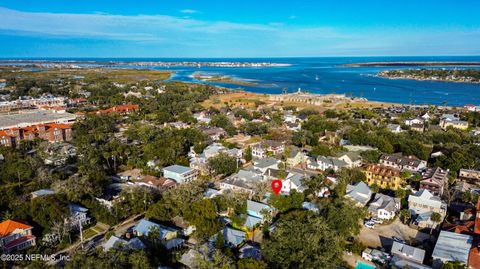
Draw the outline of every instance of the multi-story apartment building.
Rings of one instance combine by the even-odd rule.
[[[164,177],[175,180],[178,184],[186,183],[191,182],[196,179],[197,179],[199,173],[198,170],[189,167],[177,165],[174,165],[163,168],[163,173]]]
[[[461,169],[460,168],[459,174],[459,178],[473,184],[479,184],[480,182],[480,172],[479,170]]]
[[[448,183],[448,176],[449,170],[445,170],[439,167],[435,167],[437,168],[431,168],[427,169],[425,173],[424,173],[421,181],[420,182],[420,190],[424,189],[429,190],[432,194],[441,196],[442,195],[443,195],[444,190]]]
[[[367,182],[370,186],[374,184],[378,185],[381,189],[390,189],[395,190],[401,187],[402,179],[400,175],[400,170],[395,168],[382,165],[370,164],[365,168],[364,172],[367,179]]]
[[[395,168],[401,170],[407,170],[415,172],[417,172],[421,170],[426,168],[427,162],[419,159],[414,156],[404,156],[400,153],[401,154],[383,154],[380,158],[379,163],[385,166],[387,166]]]

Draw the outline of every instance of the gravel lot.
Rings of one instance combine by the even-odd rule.
[[[373,248],[382,247],[389,251],[393,243],[392,236],[396,236],[405,240],[407,244],[414,245],[421,243],[423,240],[428,239],[430,235],[418,231],[406,225],[402,224],[398,217],[394,222],[388,225],[380,225],[376,224],[374,229],[369,229],[364,226],[361,231],[359,236],[359,240],[364,244],[369,247]]]

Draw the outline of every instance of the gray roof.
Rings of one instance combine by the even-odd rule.
[[[259,173],[255,171],[245,170],[241,170],[236,174],[234,174],[230,176],[223,180],[224,183],[231,185],[233,185],[244,188],[254,188],[257,183],[263,180],[263,176]]]
[[[260,248],[251,244],[247,243],[239,250],[239,258],[254,258],[252,259],[260,260],[261,258],[261,252]]]
[[[182,174],[189,172],[194,169],[189,167],[178,165],[173,165],[163,168],[164,171],[167,171],[175,173]]]
[[[447,261],[455,261],[457,260],[466,264],[468,263],[468,258],[470,250],[472,246],[473,237],[469,235],[461,234],[445,231],[441,231],[433,252],[432,256],[434,259],[439,259],[444,262]]]
[[[271,209],[268,205],[261,203],[249,200],[247,200],[247,211],[250,211],[259,213],[264,209],[271,210]]]
[[[391,252],[393,255],[397,255],[398,257],[414,261],[422,264],[425,256],[425,250],[418,248],[413,247],[405,244],[394,241],[392,247]]]
[[[227,227],[225,227],[222,231],[223,236],[227,244],[237,247],[239,245],[246,239],[245,237],[246,233],[242,231],[234,229]]]
[[[259,159],[253,163],[256,168],[266,168],[275,165],[279,163],[279,160],[278,160],[274,158],[262,158],[264,159]]]
[[[400,199],[398,198],[391,197],[387,195],[379,193],[376,193],[373,200],[370,204],[368,208],[369,212],[375,212],[380,209],[382,209],[386,210],[390,212],[396,212],[398,209],[400,203]]]
[[[370,200],[372,193],[371,189],[362,181],[361,181],[356,184],[352,185],[347,185],[347,187],[346,196],[350,198],[363,205],[366,205],[369,200]]]
[[[33,125],[41,124],[73,121],[76,119],[76,115],[69,113],[59,113],[48,110],[36,110],[32,111],[14,114],[8,114],[0,116],[0,130],[9,128],[18,127],[23,127]]]
[[[55,192],[51,189],[41,189],[36,191],[35,191],[31,193],[32,196],[37,197],[42,196],[55,194]]]
[[[306,189],[303,183],[304,176],[300,174],[296,173],[289,173],[289,176],[288,174],[287,179],[294,183],[297,187],[298,187],[299,191],[303,191]]]

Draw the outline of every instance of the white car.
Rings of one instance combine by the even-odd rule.
[[[370,221],[368,221],[364,223],[364,226],[371,229],[374,229],[375,225],[375,223]]]
[[[373,218],[370,220],[376,224],[383,224],[383,221],[379,219],[375,218]]]

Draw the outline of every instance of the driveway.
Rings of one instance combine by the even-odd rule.
[[[431,235],[424,233],[420,232],[404,224],[397,218],[393,223],[386,225],[375,225],[375,229],[370,229],[363,226],[359,236],[359,240],[364,244],[369,247],[373,248],[382,247],[388,251],[391,247],[393,243],[392,236],[395,236],[401,238],[406,241],[407,244],[412,245],[417,245],[422,243],[425,239],[429,239]]]

